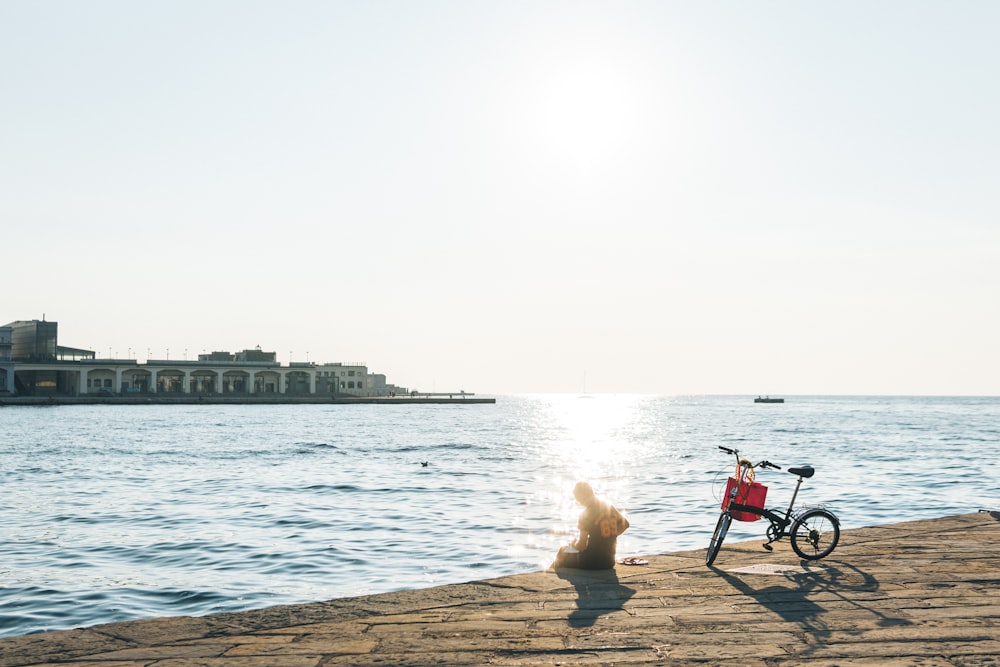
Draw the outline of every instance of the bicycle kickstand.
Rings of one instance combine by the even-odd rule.
[[[762,545],[763,548],[768,551],[773,551],[772,543],[781,539],[781,535],[782,531],[776,528],[773,522],[766,532],[767,542]]]

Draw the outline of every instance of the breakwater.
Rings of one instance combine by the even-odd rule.
[[[111,396],[30,396],[0,397],[0,406],[79,405],[285,405],[345,405],[368,404],[375,405],[496,404],[496,398],[457,394],[456,395],[363,397],[343,396],[330,397],[294,395],[239,395],[196,395],[188,394],[178,395],[146,394]]]

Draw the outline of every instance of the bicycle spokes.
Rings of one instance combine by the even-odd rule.
[[[790,538],[792,548],[802,558],[812,560],[822,558],[832,552],[839,540],[839,523],[835,516],[825,510],[817,508],[809,510],[798,517],[792,526]]]

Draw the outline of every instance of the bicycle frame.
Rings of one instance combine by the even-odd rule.
[[[803,481],[804,477],[799,475],[792,497],[783,515],[774,510],[756,506],[737,503],[733,502],[731,496],[724,511],[744,511],[762,516],[770,521],[771,527],[767,532],[769,540],[767,545],[788,535],[788,528],[794,520],[792,513],[793,507]],[[769,463],[765,461],[761,463]]]

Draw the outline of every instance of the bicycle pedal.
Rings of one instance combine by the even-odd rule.
[[[763,548],[769,551],[773,551],[773,547],[768,543],[766,543],[762,545]]]

